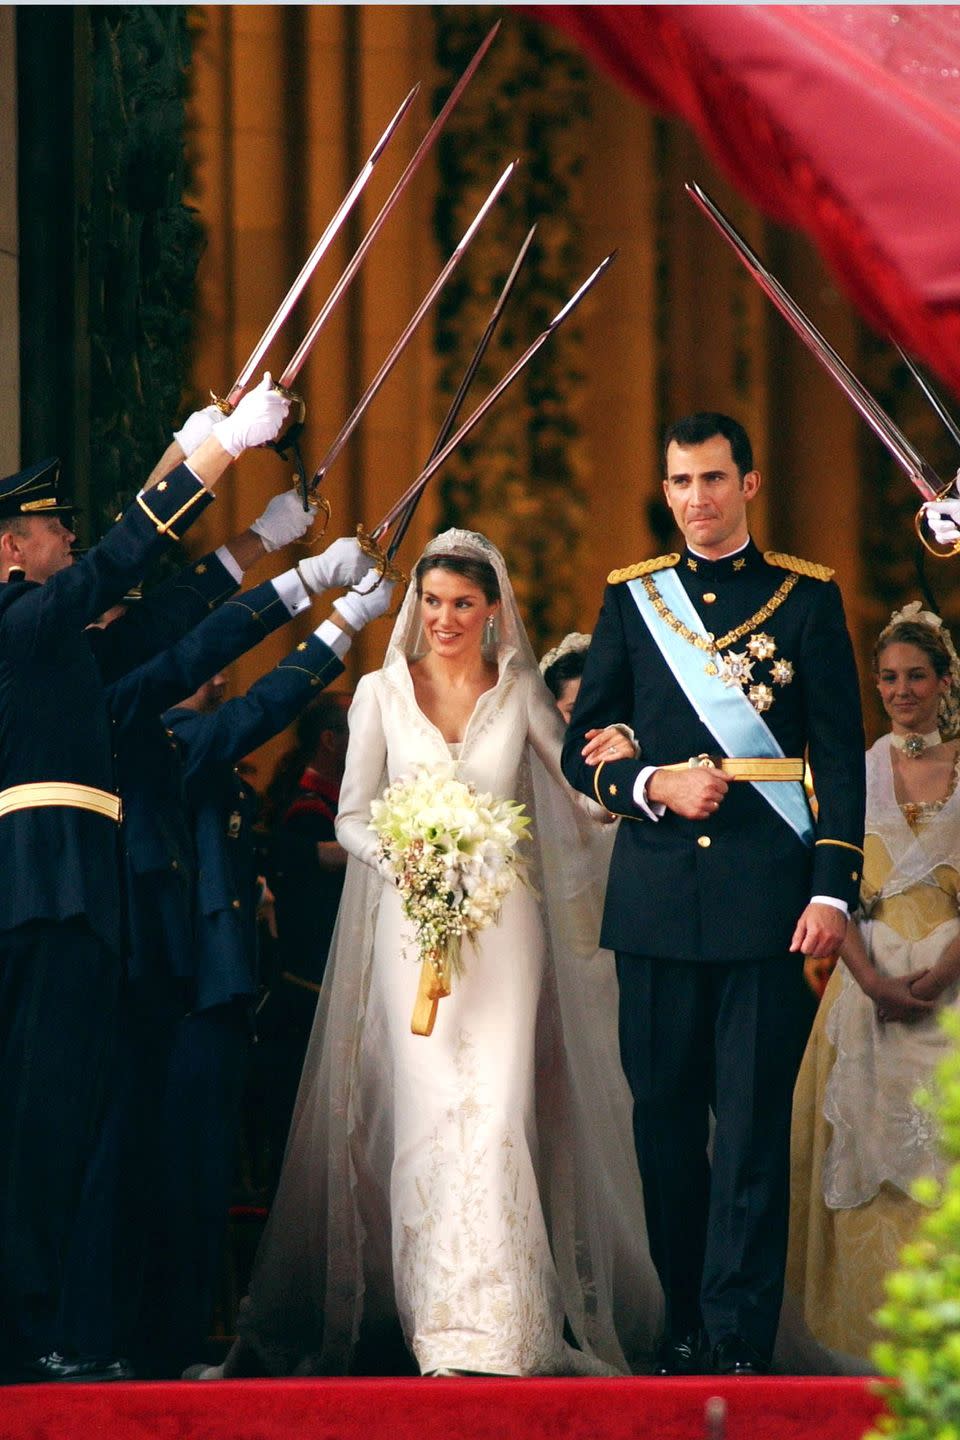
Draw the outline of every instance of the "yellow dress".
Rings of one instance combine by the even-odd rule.
[[[921,1210],[906,1191],[918,1174],[943,1172],[930,1119],[911,1102],[946,1045],[935,1015],[909,1025],[877,1022],[873,1006],[841,963],[831,977],[812,1031],[795,1089],[791,1141],[791,1211],[786,1287],[812,1335],[823,1345],[867,1361],[879,1334],[871,1318],[884,1299],[883,1281],[915,1227]],[[872,827],[868,755],[868,817],[862,891],[864,940],[875,964],[886,973],[900,975],[934,963],[958,930],[958,886],[960,882],[960,799],[955,786],[951,796],[935,805],[898,807],[901,829],[891,815]],[[874,768],[887,790],[887,812],[893,791],[889,773],[889,744],[882,747]],[[941,996],[941,1005],[958,1006],[957,984]],[[931,862],[920,880],[924,852]],[[953,856],[954,863],[932,863]]]

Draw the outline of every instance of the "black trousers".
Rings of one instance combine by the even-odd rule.
[[[15,1360],[29,1359],[62,1347],[58,1315],[65,1260],[84,1175],[98,1137],[109,1070],[120,969],[118,957],[79,918],[61,922],[35,922],[0,935],[0,1309],[8,1354]]]
[[[792,1091],[813,1015],[802,977],[802,957],[778,957],[756,962],[697,963],[618,953],[621,1058],[634,1100],[634,1129],[652,1257],[665,1291],[667,1333],[677,1338],[702,1324],[711,1344],[736,1335],[767,1357],[772,1353],[782,1297],[789,1207],[789,1144]],[[716,1118],[711,1162],[707,1154],[709,1108]]]

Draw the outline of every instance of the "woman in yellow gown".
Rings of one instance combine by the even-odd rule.
[[[883,1280],[916,1225],[920,1208],[908,1193],[915,1178],[945,1171],[932,1121],[913,1100],[947,1046],[936,1015],[941,1007],[960,1008],[960,788],[960,714],[957,658],[948,631],[916,602],[892,617],[873,651],[875,680],[892,729],[867,752],[867,816],[860,912],[850,923],[839,963],[825,992],[798,1078],[793,1109],[790,1241],[786,1290],[800,1305],[807,1328],[822,1345],[868,1364],[872,1346],[879,1337],[871,1317],[884,1299]]]

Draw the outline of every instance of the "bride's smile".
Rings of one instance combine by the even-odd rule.
[[[489,602],[481,589],[462,576],[436,567],[424,576],[420,602],[422,627],[433,654],[447,658],[459,658],[480,651],[484,627],[489,617],[496,613],[498,604]]]

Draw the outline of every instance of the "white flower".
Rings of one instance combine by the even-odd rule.
[[[422,959],[448,950],[458,955],[460,937],[472,938],[497,919],[502,900],[516,882],[522,864],[515,852],[530,823],[520,804],[477,792],[475,787],[456,778],[452,766],[420,771],[388,787],[381,798],[372,801],[370,827],[378,837],[380,872],[397,883],[405,916],[413,923]]]

